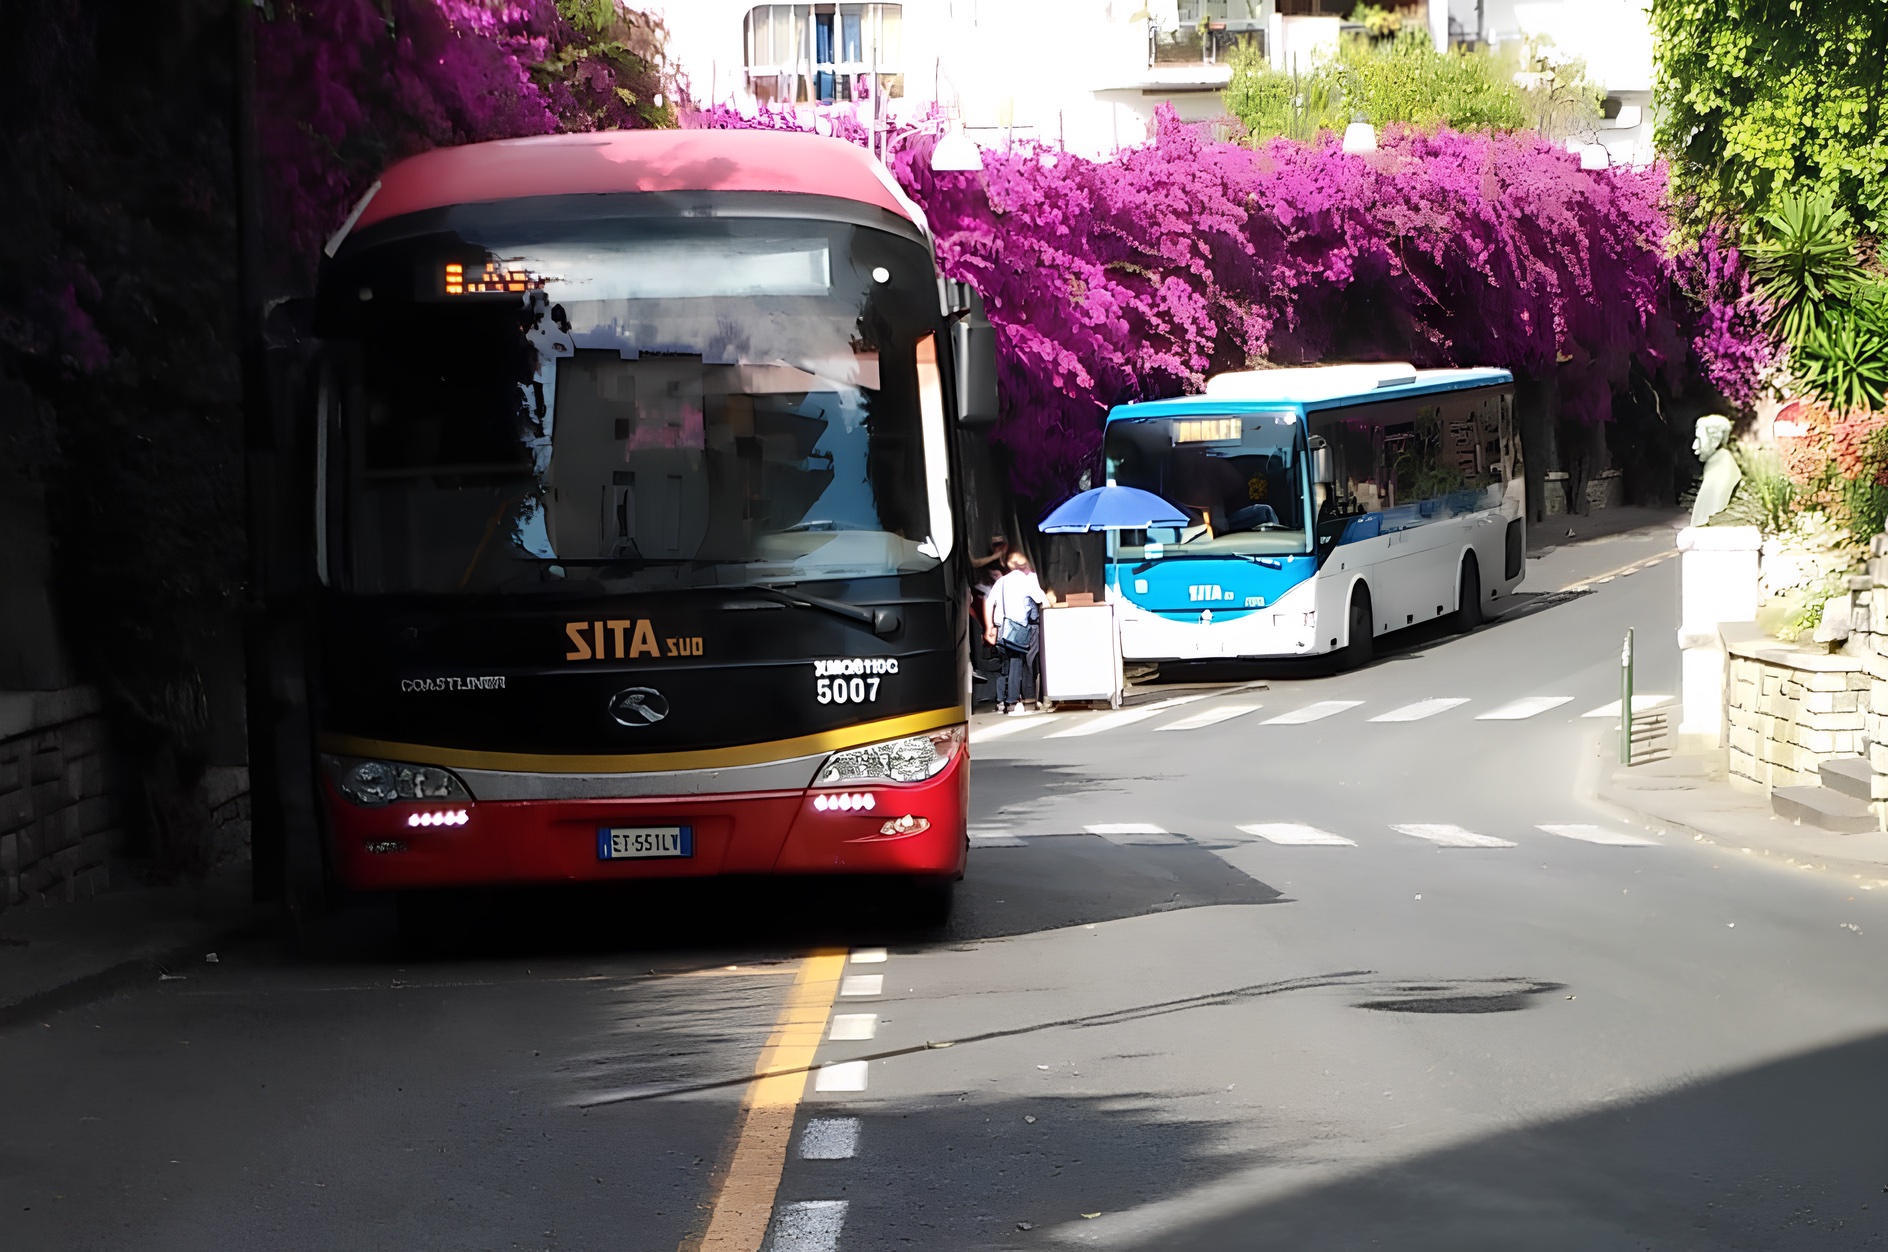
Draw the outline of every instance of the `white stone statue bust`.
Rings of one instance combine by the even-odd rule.
[[[1741,479],[1741,471],[1728,447],[1732,426],[1731,420],[1720,415],[1709,415],[1696,420],[1693,452],[1705,465],[1693,508],[1691,520],[1694,527],[1707,525],[1711,517],[1726,508]]]

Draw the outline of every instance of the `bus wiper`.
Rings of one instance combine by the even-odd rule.
[[[1277,570],[1282,568],[1282,564],[1277,561],[1267,559],[1251,554],[1239,554],[1243,559],[1269,569]]]
[[[901,616],[896,608],[868,608],[812,595],[778,585],[757,583],[747,585],[740,589],[776,598],[785,603],[822,610],[844,618],[870,626],[876,635],[885,636],[897,631],[902,623]]]

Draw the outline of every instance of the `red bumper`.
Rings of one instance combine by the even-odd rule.
[[[323,784],[333,865],[344,886],[356,890],[713,876],[723,874],[836,874],[961,876],[965,866],[968,756],[961,751],[937,777],[924,783],[697,797],[398,804],[369,809],[347,802],[328,784]],[[598,856],[598,830],[609,826],[690,826],[694,853],[685,859],[603,860]],[[870,811],[824,806],[835,795],[872,796]],[[414,818],[463,810],[463,825],[412,825]],[[923,819],[926,828],[905,833],[884,828],[906,816]]]

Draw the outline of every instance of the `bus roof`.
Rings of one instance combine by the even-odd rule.
[[[875,205],[927,229],[923,215],[869,151],[841,140],[797,132],[722,130],[638,130],[548,135],[439,148],[398,162],[386,170],[348,226],[362,228],[405,214],[457,205],[543,196],[641,192],[780,192],[838,197]]]
[[[1204,394],[1118,406],[1107,415],[1113,420],[1214,411],[1242,411],[1287,405],[1308,411],[1512,383],[1512,374],[1505,369],[1485,368],[1419,370],[1400,362],[1317,366],[1222,374],[1209,379]]]

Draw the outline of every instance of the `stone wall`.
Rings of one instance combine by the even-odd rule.
[[[1871,679],[1864,657],[1829,650],[1827,645],[1792,646],[1761,634],[1753,624],[1725,624],[1722,629],[1727,658],[1726,721],[1729,777],[1734,786],[1766,792],[1778,787],[1819,784],[1818,767],[1827,760],[1864,753],[1864,733],[1871,716]]]
[[[123,823],[106,749],[106,731],[96,691],[76,686],[57,691],[0,692],[0,908],[51,892],[69,900],[93,895],[109,886],[111,862],[122,846]]]

